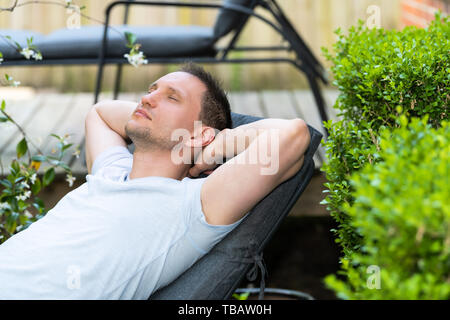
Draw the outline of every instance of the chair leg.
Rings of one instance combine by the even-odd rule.
[[[97,76],[96,85],[94,96],[94,103],[95,105],[98,101],[99,95],[101,91],[101,86],[103,74],[104,63],[102,62],[99,63],[99,64]]]
[[[116,73],[116,77],[114,89],[113,99],[116,100],[117,100],[119,92],[120,92],[120,88],[122,71],[122,64],[119,64],[117,67]]]
[[[322,126],[324,121],[328,121],[328,118],[325,107],[325,103],[320,89],[317,80],[317,78],[313,76],[310,72],[306,72],[306,75],[315,99],[320,116],[322,121]],[[328,130],[324,127],[325,135],[324,139],[328,137]]]

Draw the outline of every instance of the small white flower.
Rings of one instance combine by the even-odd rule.
[[[27,59],[31,59],[29,58],[35,55],[35,52],[31,49],[27,47],[28,48],[21,49],[23,50],[19,53],[21,54]]]
[[[66,176],[66,180],[69,184],[69,187],[72,187],[73,186],[73,182],[77,179],[76,178],[69,174]]]
[[[0,58],[0,64],[5,60],[2,58]]]
[[[25,216],[29,218],[32,218],[33,217],[31,213],[27,210],[25,210],[24,213]]]
[[[10,207],[8,203],[6,202],[0,202],[0,210],[3,209],[9,209]]]
[[[128,62],[135,67],[137,67],[140,65],[149,63],[148,62],[148,60],[143,58],[145,58],[143,52],[139,51],[141,52],[130,54],[125,54],[124,57],[127,58]]]
[[[20,85],[21,82],[19,81],[13,81],[12,84],[13,87],[18,87],[16,86]]]
[[[33,56],[34,59],[37,60],[42,60],[42,54],[39,52],[35,52]]]
[[[21,184],[22,187],[27,189],[31,187],[29,186],[24,180]]]
[[[35,172],[30,178],[31,183],[34,184],[36,180],[37,177]]]
[[[16,196],[16,199],[19,200],[25,201],[27,199],[31,196],[31,191],[27,191],[22,195]]]

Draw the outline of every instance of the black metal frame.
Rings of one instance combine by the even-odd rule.
[[[239,26],[235,29],[235,33],[227,47],[219,49],[216,57],[190,57],[168,58],[157,58],[147,57],[148,64],[179,64],[188,60],[198,63],[289,63],[305,74],[307,78],[315,99],[322,122],[328,120],[324,100],[318,82],[319,78],[324,84],[328,83],[326,71],[321,65],[288,20],[275,0],[254,0],[253,5],[261,7],[268,11],[274,19],[275,23],[255,13],[253,9],[234,4],[196,3],[178,2],[124,0],[112,2],[107,8],[105,13],[106,17],[102,42],[98,58],[60,59],[47,59],[39,61],[23,60],[7,60],[2,62],[2,66],[71,65],[98,64],[98,69],[94,99],[95,104],[98,100],[102,83],[103,69],[106,64],[114,64],[118,66],[114,88],[114,98],[116,99],[120,90],[120,84],[123,64],[128,63],[126,58],[107,58],[107,46],[110,16],[111,12],[116,6],[125,5],[124,25],[128,23],[128,10],[130,5],[159,6],[219,9],[226,9],[245,14],[245,18]],[[287,41],[288,46],[266,46],[236,47],[235,44],[250,16],[254,17],[269,25]],[[226,58],[231,51],[274,51],[295,52],[296,59],[284,58]]]
[[[149,64],[155,64],[182,63],[188,60],[198,63],[279,63],[289,63],[301,71],[305,73],[314,96],[322,122],[328,120],[323,97],[318,83],[317,78],[321,80],[324,84],[328,84],[327,73],[295,30],[275,0],[254,0],[255,7],[259,6],[267,10],[276,21],[277,25],[246,7],[233,4],[217,4],[153,1],[139,1],[129,0],[127,1],[116,1],[110,4],[106,10],[106,18],[101,50],[99,55],[98,64],[99,68],[97,78],[94,103],[98,102],[98,97],[101,91],[101,87],[103,72],[103,68],[105,64],[119,64],[114,89],[114,99],[116,99],[120,88],[121,64],[126,63],[126,59],[116,58],[107,58],[107,35],[111,11],[115,7],[119,5],[126,5],[126,10],[124,20],[127,23],[128,15],[128,6],[133,5],[159,6],[222,9],[226,9],[246,14],[246,19],[237,27],[234,35],[227,47],[219,50],[218,56],[222,52],[221,57],[194,57],[172,58],[147,58]],[[288,42],[289,46],[249,47],[236,47],[235,44],[250,15],[269,25],[277,32]],[[295,52],[297,59],[281,58],[252,58],[228,59],[227,56],[230,51],[280,51]]]

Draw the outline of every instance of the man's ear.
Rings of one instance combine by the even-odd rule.
[[[196,132],[194,132],[194,135],[190,137],[190,140],[185,144],[189,147],[195,147],[200,148],[204,147],[208,145],[214,141],[216,134],[220,132],[220,131],[214,128],[206,126],[202,126],[201,129]]]

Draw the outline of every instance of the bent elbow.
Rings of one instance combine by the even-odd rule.
[[[296,137],[301,141],[302,145],[308,146],[310,142],[310,134],[308,126],[304,120],[299,118],[294,118],[296,119],[292,119],[292,125],[294,132],[295,137]]]

